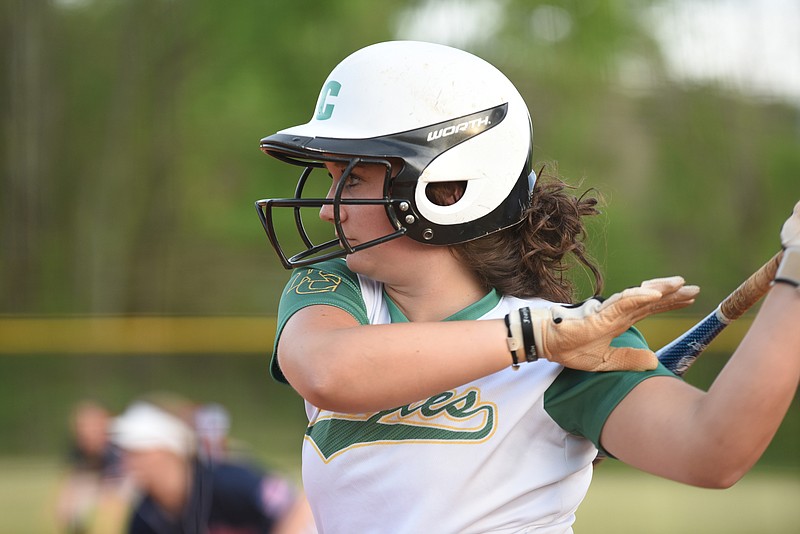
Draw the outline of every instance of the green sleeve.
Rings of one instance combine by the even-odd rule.
[[[544,406],[550,417],[566,431],[589,439],[601,452],[600,435],[603,427],[609,415],[617,405],[636,385],[653,376],[664,376],[677,377],[659,363],[658,368],[652,371],[640,372],[625,371],[603,372],[589,372],[565,368],[545,393]],[[617,347],[649,348],[639,330],[632,328],[613,341],[611,345]]]
[[[277,322],[277,328],[270,367],[270,372],[273,378],[280,382],[287,383],[278,363],[277,345],[280,335],[286,323],[293,314],[307,306],[318,305],[335,306],[349,313],[361,324],[369,324],[359,283],[356,275],[347,268],[345,262],[339,259],[319,263],[309,267],[295,269],[283,290],[279,304]]]

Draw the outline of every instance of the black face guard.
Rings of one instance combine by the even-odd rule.
[[[270,242],[277,253],[284,267],[290,269],[309,265],[326,260],[341,257],[403,236],[407,232],[395,214],[410,210],[410,202],[400,199],[390,198],[391,163],[385,159],[355,157],[351,158],[342,158],[330,157],[323,160],[346,163],[346,167],[336,187],[333,198],[303,198],[303,191],[309,178],[314,170],[324,166],[319,162],[309,162],[303,171],[297,185],[294,198],[270,199],[259,200],[255,204],[256,210]],[[378,238],[353,246],[349,242],[342,227],[340,212],[342,205],[383,205],[395,231]],[[342,193],[351,172],[358,164],[380,164],[386,167],[383,191],[383,198],[365,199],[342,199]],[[301,208],[321,208],[326,205],[333,206],[334,226],[338,237],[319,244],[313,243],[305,227],[301,213]],[[295,226],[304,244],[307,249],[289,257],[280,242],[274,225],[273,208],[293,208]]]

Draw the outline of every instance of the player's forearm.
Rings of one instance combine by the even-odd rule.
[[[375,325],[336,329],[304,336],[279,350],[281,366],[293,387],[307,400],[320,408],[351,413],[375,411],[412,403],[496,372],[511,365],[511,357],[505,341],[506,330],[502,320]]]
[[[705,428],[705,439],[713,462],[712,466],[719,469],[721,478],[728,478],[731,483],[747,472],[763,453],[779,427],[796,392],[800,375],[800,329],[797,324],[797,318],[800,314],[800,293],[784,285],[777,285],[766,299],[750,330],[726,366],[697,405],[697,428]]]
[[[656,377],[641,382],[618,404],[605,423],[601,439],[604,447],[620,460],[645,471],[688,484],[707,487],[728,487],[748,471],[761,455],[778,428],[795,393],[800,373],[800,331],[795,324],[800,308],[800,295],[787,288],[775,287],[766,299],[750,331],[707,393],[684,382],[669,377]]]
[[[752,467],[766,448],[777,430],[796,392],[800,376],[800,331],[797,320],[800,315],[800,201],[782,227],[780,235],[784,252],[775,277],[776,283],[768,295],[749,332],[705,396],[698,402],[696,414],[701,424],[708,427],[707,440],[719,449],[721,466],[734,481]]]
[[[687,306],[699,290],[685,284],[679,276],[648,281],[612,296],[603,303],[593,298],[578,307],[570,308],[554,305],[547,309],[521,308],[506,316],[506,320],[419,322],[378,325],[360,325],[346,312],[333,306],[315,305],[299,310],[288,320],[279,342],[278,357],[285,376],[304,398],[318,407],[336,411],[359,412],[381,410],[415,402],[496,372],[513,363],[541,357],[566,366],[589,371],[642,370],[654,369],[658,363],[652,351],[627,347],[610,347],[611,340],[647,315]]]

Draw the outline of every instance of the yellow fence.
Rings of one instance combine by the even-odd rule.
[[[233,317],[112,316],[70,317],[34,317],[0,316],[0,354],[71,353],[226,353],[270,352],[277,322],[274,317]],[[654,349],[660,348],[694,325],[701,317],[658,318],[646,319],[637,325]],[[738,344],[752,320],[745,316],[728,327],[710,346],[714,351],[729,352]]]
[[[43,353],[176,353],[259,352],[271,351],[276,322],[274,317],[210,317],[110,316],[106,317],[0,317],[0,353],[12,354]]]

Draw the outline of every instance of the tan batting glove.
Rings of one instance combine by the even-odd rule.
[[[800,201],[794,207],[793,213],[785,222],[781,231],[781,241],[785,250],[778,269],[775,276],[775,282],[785,283],[800,289]]]
[[[646,349],[610,347],[611,341],[642,319],[653,314],[678,309],[692,304],[699,291],[698,286],[686,286],[683,277],[671,277],[645,281],[639,287],[631,288],[615,294],[603,302],[597,299],[591,299],[576,307],[554,306],[547,309],[521,309],[509,315],[509,347],[515,356],[513,347],[518,346],[510,338],[522,339],[521,347],[526,351],[524,360],[533,361],[539,356],[570,368],[589,371],[612,371],[621,370],[642,371],[656,369],[658,361],[654,353]]]

